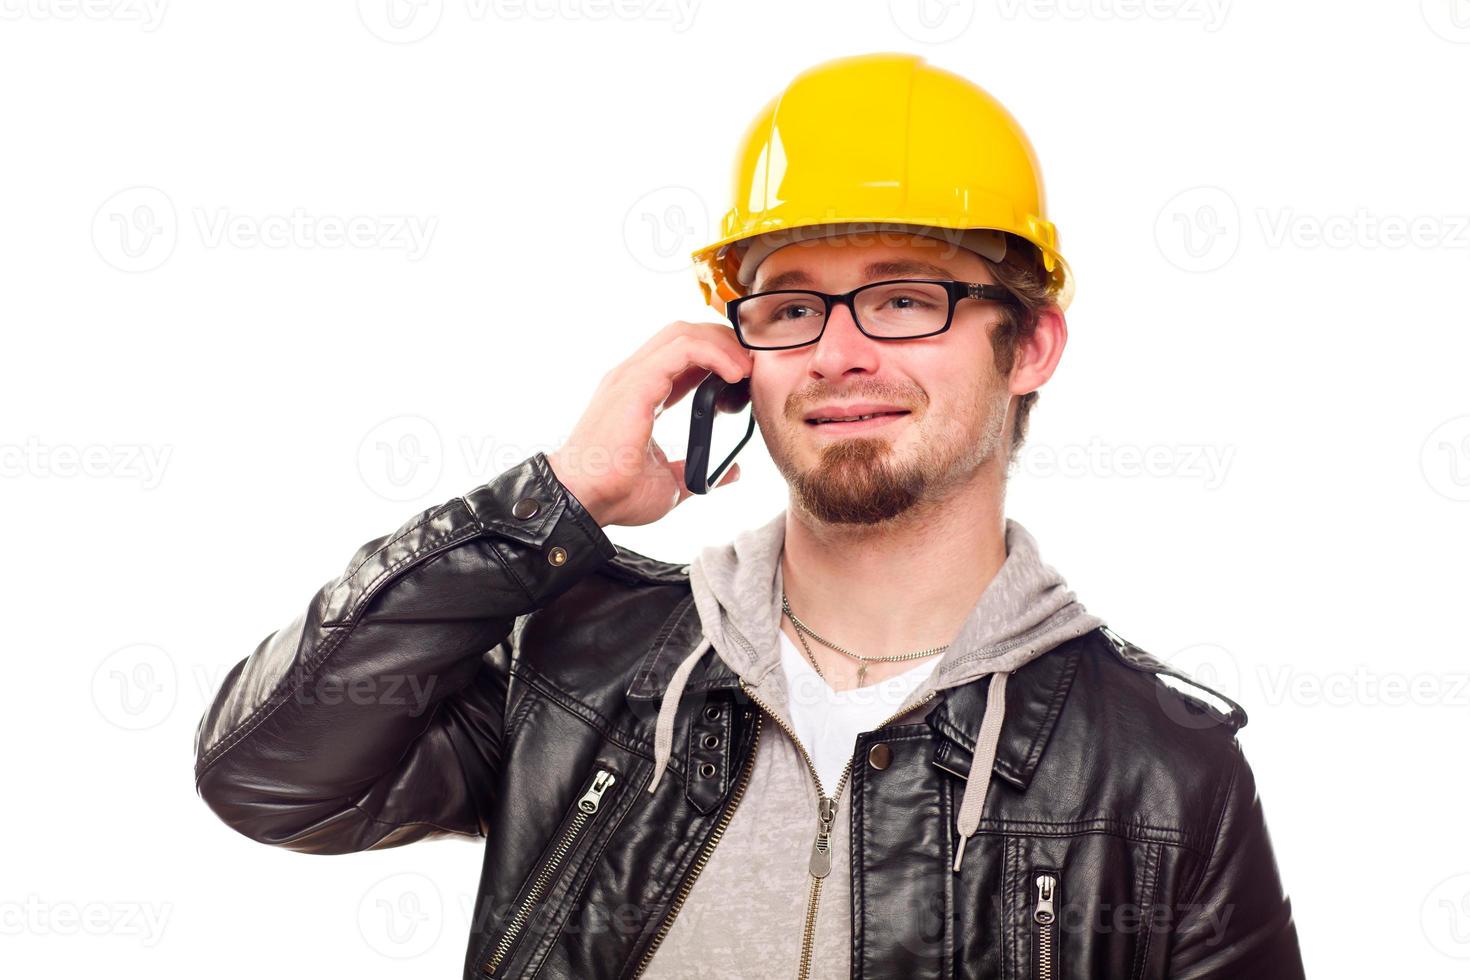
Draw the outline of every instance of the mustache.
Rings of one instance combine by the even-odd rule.
[[[903,387],[865,385],[841,390],[834,390],[824,386],[810,387],[794,392],[786,398],[785,413],[789,419],[800,421],[809,410],[823,404],[831,403],[875,402],[903,406],[914,412],[928,405],[928,399],[920,389]]]

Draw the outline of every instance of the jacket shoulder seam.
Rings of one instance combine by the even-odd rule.
[[[1131,670],[1151,675],[1174,696],[1201,709],[1229,729],[1232,735],[1247,724],[1248,716],[1240,704],[1219,691],[1170,666],[1121,636],[1104,624],[1096,629],[1109,641],[1104,646],[1115,660]],[[1200,698],[1166,684],[1157,678],[1169,676],[1207,693],[1229,707],[1228,712]]]

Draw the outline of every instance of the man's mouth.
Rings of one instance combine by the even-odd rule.
[[[828,428],[836,430],[847,430],[871,427],[886,424],[892,419],[910,414],[906,411],[870,413],[862,415],[832,418],[821,418],[805,420],[807,425],[819,428]]]

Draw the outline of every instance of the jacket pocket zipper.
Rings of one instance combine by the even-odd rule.
[[[1040,980],[1056,980],[1055,963],[1057,938],[1056,933],[1055,893],[1058,882],[1057,876],[1050,872],[1040,872],[1035,875],[1036,898],[1032,917],[1035,924],[1037,975]]]
[[[511,921],[489,957],[481,966],[481,973],[486,976],[494,976],[522,935],[531,915],[551,884],[555,879],[564,861],[603,803],[605,796],[616,780],[614,773],[606,768],[598,768],[588,788],[577,802],[573,815],[533,877],[529,888],[517,906]]]

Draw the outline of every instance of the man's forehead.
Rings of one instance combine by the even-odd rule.
[[[918,259],[893,259],[870,262],[862,267],[861,274],[864,281],[869,281],[908,276],[922,276],[944,279],[958,278],[953,271],[936,263]],[[777,289],[799,287],[814,287],[816,279],[804,269],[798,267],[768,276],[763,269],[758,271],[754,291],[766,291]]]

